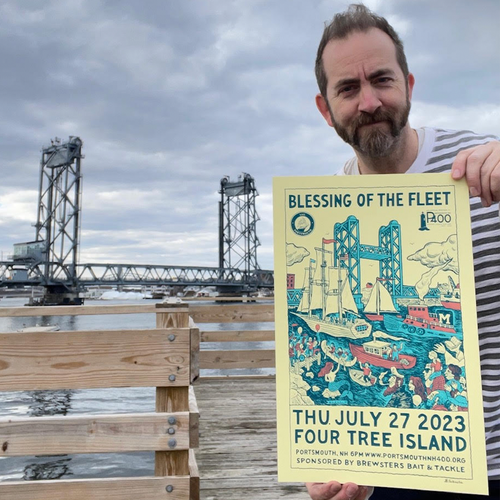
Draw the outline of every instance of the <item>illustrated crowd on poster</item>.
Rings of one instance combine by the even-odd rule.
[[[424,266],[420,280],[414,286],[406,287],[407,297],[395,298],[390,280],[376,276],[374,282],[367,282],[358,298],[353,293],[349,267],[353,257],[332,239],[323,237],[313,260],[308,249],[287,244],[288,268],[290,273],[299,267],[304,270],[303,287],[295,287],[296,276],[291,274],[288,298],[288,321],[290,370],[294,375],[293,382],[299,375],[308,395],[302,404],[362,406],[427,409],[447,411],[467,411],[468,405],[460,300],[460,286],[455,281],[458,275],[456,263],[456,235],[450,235],[446,241],[429,243],[406,259],[421,261]],[[431,282],[437,275],[445,282],[432,287]],[[428,255],[438,256],[431,264]]]

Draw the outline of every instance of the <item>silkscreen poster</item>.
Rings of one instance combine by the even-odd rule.
[[[278,475],[280,481],[352,482],[368,485],[486,494],[487,475],[468,192],[465,182],[452,181],[448,173],[446,174],[274,178],[275,277],[278,444]]]

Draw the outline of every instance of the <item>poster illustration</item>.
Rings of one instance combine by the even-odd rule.
[[[349,481],[367,485],[482,494],[487,493],[487,476],[468,193],[465,182],[452,181],[449,174],[311,177],[274,178],[274,210],[277,403],[278,427],[278,477],[280,481]]]

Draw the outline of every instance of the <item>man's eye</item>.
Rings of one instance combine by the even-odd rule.
[[[391,81],[391,78],[387,77],[381,77],[376,80],[376,83],[380,83],[382,84],[387,83]]]
[[[348,94],[354,91],[355,87],[354,85],[349,85],[351,86],[347,86],[343,87],[339,90],[339,94]]]

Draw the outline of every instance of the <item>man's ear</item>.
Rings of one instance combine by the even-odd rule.
[[[333,127],[333,124],[331,114],[327,103],[324,97],[319,93],[318,93],[315,98],[316,105],[319,111],[329,126]]]
[[[413,74],[409,72],[408,77],[408,97],[411,102],[413,88],[415,83],[415,78]]]

